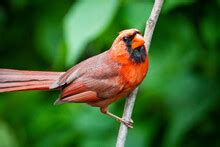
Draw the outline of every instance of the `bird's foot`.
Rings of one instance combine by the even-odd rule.
[[[113,114],[108,111],[104,111],[104,114],[106,114],[114,118],[118,121],[122,123],[128,127],[129,128],[133,128],[133,120],[132,119],[128,120],[127,120],[123,118],[121,118]],[[101,112],[102,112],[102,111],[101,110]]]
[[[129,128],[133,128],[133,123],[134,123],[132,119],[128,120],[126,120],[122,118],[118,119],[117,120],[125,125]]]

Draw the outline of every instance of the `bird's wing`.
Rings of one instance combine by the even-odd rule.
[[[96,56],[94,56],[85,60],[74,66],[68,70],[63,74],[55,81],[50,85],[50,89],[54,89],[62,87],[67,84],[69,84],[78,78],[82,76],[85,72],[89,72],[91,70],[89,69],[94,69],[94,66],[98,66],[97,63],[100,64],[99,61],[103,56],[107,56],[107,52],[104,52]]]
[[[54,89],[62,87],[65,85],[70,83],[76,79],[79,75],[79,68],[76,68],[80,65],[76,65],[74,66],[67,71],[63,74],[55,81],[51,84],[49,88],[52,89]]]
[[[62,89],[61,96],[58,101],[59,102],[63,103],[64,101],[67,102],[90,102],[99,100],[103,98],[110,98],[118,94],[123,88],[123,84],[121,83],[120,76],[118,75],[121,65],[118,64],[111,59],[107,53],[108,52],[105,52],[99,55],[88,59],[75,66],[64,74],[57,83],[61,85],[64,85]]]

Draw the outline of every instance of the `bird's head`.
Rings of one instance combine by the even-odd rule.
[[[120,32],[118,36],[113,43],[112,48],[111,46],[111,51],[117,59],[118,57],[119,59],[120,60],[124,59],[123,60],[122,62],[129,59],[138,64],[144,62],[147,56],[147,55],[144,43],[145,43],[144,39],[139,30],[135,29],[127,29],[129,30],[124,30]]]

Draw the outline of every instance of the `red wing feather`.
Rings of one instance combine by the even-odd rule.
[[[64,88],[63,89],[62,94],[61,92],[61,97],[65,97],[76,94],[87,91],[88,90],[84,84],[79,82],[74,82]]]
[[[58,99],[55,103],[56,104],[69,103],[73,102],[71,103],[86,103],[93,102],[101,99],[99,97],[98,99],[96,92],[92,91],[87,91],[73,95],[67,96],[68,97]]]

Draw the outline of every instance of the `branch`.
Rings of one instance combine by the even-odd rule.
[[[146,23],[145,31],[144,36],[147,53],[149,52],[149,48],[150,46],[151,40],[155,26],[163,4],[163,0],[155,0],[152,11],[151,12],[150,16]],[[138,89],[138,86],[128,97],[126,100],[124,110],[123,116],[122,118],[126,120],[131,120],[131,117],[135,101]],[[124,147],[126,138],[128,132],[128,128],[122,123],[121,123],[119,131],[117,140],[116,147]]]
[[[158,19],[158,17],[160,13],[161,9],[163,5],[163,1],[165,0],[155,0],[154,5],[151,12],[150,16],[146,23],[145,32],[144,34],[145,44],[147,52],[149,52],[149,48],[150,46],[151,40],[155,26]]]

